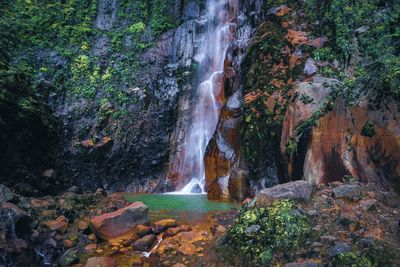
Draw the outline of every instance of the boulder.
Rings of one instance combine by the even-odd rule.
[[[136,234],[140,237],[142,237],[152,233],[152,227],[150,226],[142,225],[138,225],[136,229]]]
[[[0,202],[7,202],[13,199],[13,195],[9,188],[1,184],[0,185]]]
[[[311,184],[306,181],[296,181],[278,185],[271,188],[261,190],[259,194],[256,198],[256,205],[261,206],[266,205],[276,200],[285,199],[289,199],[301,201],[307,201],[311,198],[312,188]]]
[[[112,258],[108,257],[91,257],[93,258],[89,258],[85,266],[86,267],[116,267],[117,265],[116,260]]]
[[[170,228],[165,231],[163,235],[163,238],[174,236],[181,232],[187,232],[191,230],[192,229],[188,226],[178,226],[180,227],[176,227]]]
[[[166,231],[169,228],[176,227],[177,225],[176,221],[172,219],[166,219],[162,220],[155,222],[154,227],[154,232],[159,233]]]
[[[317,73],[318,72],[318,68],[316,63],[314,59],[310,58],[306,61],[304,68],[304,71],[303,71],[305,75],[310,76],[311,76]]]
[[[333,196],[336,198],[346,198],[351,200],[355,197],[359,196],[361,191],[361,187],[357,185],[342,185],[333,189]]]
[[[133,246],[136,250],[141,251],[146,251],[151,248],[154,243],[157,239],[156,235],[152,234],[148,234],[150,235],[147,235],[134,242]]]
[[[121,236],[135,232],[136,226],[142,224],[149,224],[148,207],[141,202],[136,202],[124,208],[118,210],[114,212],[104,214],[96,217],[91,220],[89,225],[93,232],[99,237],[105,240],[109,241]]]

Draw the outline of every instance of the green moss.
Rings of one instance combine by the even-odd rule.
[[[371,121],[367,121],[364,125],[361,132],[362,135],[368,137],[373,137],[375,134],[375,127],[373,122]]]
[[[259,266],[263,266],[273,263],[275,257],[288,254],[295,249],[299,247],[309,231],[309,225],[308,218],[297,211],[294,202],[287,200],[274,202],[271,206],[260,208],[243,208],[231,229],[229,229],[227,236],[227,244],[232,247],[246,258],[252,265]]]
[[[286,145],[286,151],[288,155],[292,156],[297,153],[298,149],[297,141],[293,138],[291,139],[290,139]]]

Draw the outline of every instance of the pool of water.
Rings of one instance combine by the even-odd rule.
[[[149,214],[152,221],[168,218],[172,218],[184,223],[195,224],[207,220],[207,217],[219,211],[226,211],[232,209],[237,209],[241,206],[237,203],[224,201],[214,201],[208,200],[207,195],[203,194],[195,195],[185,195],[163,194],[142,194],[135,193],[123,195],[128,202],[142,202],[149,207]]]

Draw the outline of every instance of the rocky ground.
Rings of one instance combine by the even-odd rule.
[[[73,189],[58,197],[29,198],[14,194],[7,188],[1,185],[0,262],[4,266],[214,266],[246,266],[245,257],[230,247],[226,241],[230,234],[230,230],[239,212],[235,210],[211,215],[203,223],[196,225],[185,225],[178,221],[167,219],[156,222],[151,222],[148,215],[148,207],[141,203],[127,203],[120,194],[108,194],[102,190],[88,194],[76,194]],[[399,227],[400,211],[400,198],[396,193],[373,184],[365,184],[350,180],[345,182],[337,182],[312,188],[307,182],[298,181],[263,190],[258,197],[253,200],[248,199],[245,206],[266,207],[278,200],[291,199],[296,202],[296,211],[308,217],[309,225],[305,239],[289,253],[275,251],[274,266],[346,266],[346,262],[352,262],[353,266],[395,266],[400,266],[400,231]],[[250,228],[258,230],[253,224]],[[365,259],[370,260],[364,265]]]

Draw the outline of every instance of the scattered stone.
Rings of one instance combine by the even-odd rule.
[[[181,245],[176,249],[180,252],[185,255],[192,255],[196,253],[196,248],[194,244],[188,243],[186,243]]]
[[[374,241],[370,238],[361,238],[357,243],[357,245],[363,248],[373,247],[372,246],[374,245]]]
[[[118,237],[125,234],[128,234],[134,231],[137,225],[149,223],[148,208],[147,206],[140,202],[136,202],[124,208],[118,210],[114,212],[104,214],[94,218],[90,222],[90,227],[95,234],[99,237],[108,241],[109,241]]]
[[[373,208],[374,208],[377,202],[377,200],[373,199],[367,199],[369,200],[364,200],[360,201],[360,205],[364,211],[368,211]]]
[[[281,5],[281,6],[270,8],[267,13],[267,16],[271,15],[275,15],[276,16],[281,17],[287,14],[290,10],[287,5]]]
[[[136,250],[141,251],[146,251],[151,248],[154,243],[157,239],[156,235],[152,234],[148,235],[147,235],[134,242],[133,246]]]
[[[2,184],[0,184],[0,202],[7,202],[13,199],[14,196],[13,195],[10,189]]]
[[[278,185],[271,188],[263,189],[259,194],[256,199],[256,204],[259,206],[267,205],[275,200],[282,199],[288,199],[304,201],[308,201],[311,197],[312,189],[310,182],[300,180],[292,182]]]
[[[83,221],[79,221],[78,225],[78,229],[82,231],[83,231],[87,230],[89,226],[87,222]]]
[[[139,225],[136,228],[136,232],[139,237],[142,237],[148,235],[152,233],[152,228],[151,226]]]
[[[61,216],[56,219],[57,220],[52,220],[43,222],[44,225],[50,229],[50,230],[55,231],[61,234],[64,234],[66,231],[68,227],[68,221],[66,217],[65,216]]]
[[[97,249],[97,245],[93,243],[89,244],[85,246],[85,251],[91,252],[96,250]]]
[[[346,198],[350,200],[353,200],[354,198],[359,196],[362,188],[360,186],[356,185],[341,185],[333,189],[333,196],[336,198]]]
[[[345,243],[338,243],[333,247],[331,248],[330,253],[330,257],[333,257],[340,254],[345,254],[350,252],[351,250],[351,248],[349,244]]]
[[[330,243],[334,243],[337,239],[336,237],[329,235],[323,235],[321,236],[320,237],[321,241],[323,242]]]
[[[86,267],[117,267],[116,260],[112,258],[108,257],[91,257],[93,258],[89,258],[85,266]]]
[[[76,249],[68,249],[60,258],[58,261],[59,265],[64,267],[65,266],[70,266],[74,264],[79,262],[79,259],[78,254]]]
[[[155,222],[154,227],[154,232],[159,233],[163,232],[169,228],[176,227],[177,225],[176,221],[172,219],[166,219],[162,220]]]
[[[227,231],[226,227],[222,226],[223,225],[218,225],[216,229],[216,233],[223,234],[225,234]]]
[[[192,229],[188,226],[177,226],[179,227],[175,227],[167,229],[163,235],[163,238],[174,236],[181,232],[187,232],[191,230]]]
[[[316,63],[314,59],[310,58],[306,61],[303,73],[308,76],[311,76],[317,73],[318,72],[318,68]]]

